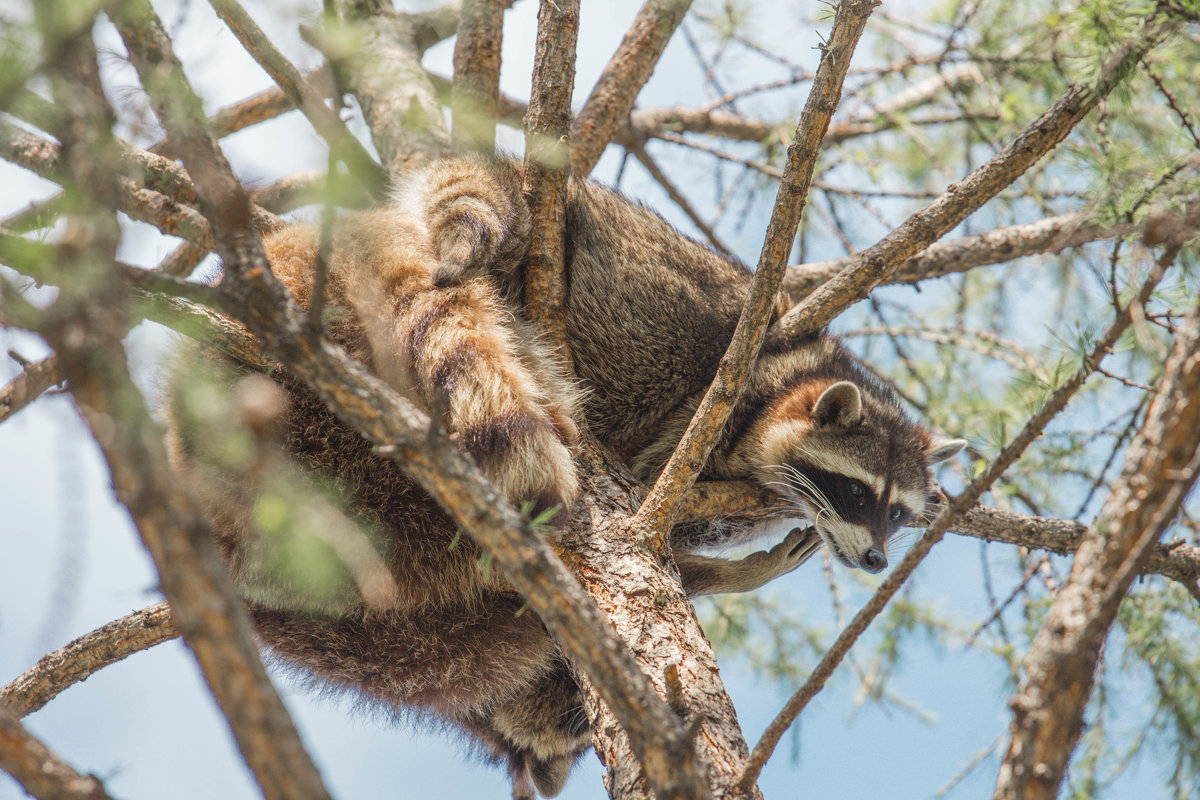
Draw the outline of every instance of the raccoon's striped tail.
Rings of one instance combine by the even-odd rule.
[[[462,450],[471,455],[482,470],[515,505],[531,500],[535,515],[557,505],[560,513],[568,511],[578,492],[578,481],[570,450],[578,438],[569,394],[558,387],[544,388],[521,358],[522,342],[518,342],[510,312],[501,305],[491,284],[475,278],[455,286],[433,287],[394,299],[390,309],[394,335],[409,360],[410,370],[429,409],[444,409],[444,420]]]
[[[439,262],[432,276],[435,286],[445,286],[488,272],[510,274],[518,267],[528,247],[531,225],[528,209],[521,193],[521,174],[513,162],[479,156],[459,156],[436,160],[402,179],[393,195],[393,201],[398,210],[424,223]]]

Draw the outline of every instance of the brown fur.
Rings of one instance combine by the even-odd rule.
[[[582,418],[603,443],[628,457],[641,478],[652,479],[677,443],[732,334],[751,281],[746,267],[680,235],[657,215],[596,184],[569,181],[566,214],[567,335],[577,374],[569,377],[521,316],[522,266],[530,230],[517,167],[509,162],[449,157],[407,178],[392,207],[346,217],[336,228],[329,265],[329,334],[400,392],[427,410],[442,410],[442,423],[512,502],[568,510],[579,489],[570,453]],[[555,794],[589,739],[574,680],[541,624],[495,570],[480,569],[481,553],[391,461],[376,457],[363,439],[340,423],[309,390],[283,372],[272,376],[288,395],[277,433],[284,450],[304,468],[328,477],[355,519],[381,535],[382,556],[396,590],[384,609],[359,600],[332,610],[298,611],[281,602],[249,601],[263,640],[277,656],[320,677],[394,707],[422,710],[454,722],[508,763],[519,789]],[[778,480],[780,465],[763,461],[766,452],[788,464],[803,464],[803,455],[786,450],[795,442],[845,450],[847,458],[916,492],[928,489],[929,432],[905,419],[889,390],[865,372],[836,340],[822,336],[761,359],[706,469],[706,477]],[[213,511],[222,547],[236,577],[252,580],[254,482],[203,463],[195,431],[176,413],[174,437],[177,458]],[[694,593],[748,590],[794,568],[812,553],[817,540],[795,533],[774,549],[734,562],[686,553],[726,529],[691,526],[674,538],[687,589]],[[292,226],[264,240],[273,270],[304,306],[308,304],[319,239],[314,229]],[[809,418],[826,388],[848,379],[862,391],[861,421],[846,407],[841,428],[824,430]],[[809,507],[784,490],[802,515]]]

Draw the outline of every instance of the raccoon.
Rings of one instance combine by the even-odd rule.
[[[568,180],[566,210],[566,333],[575,371],[568,371],[522,315],[523,267],[531,229],[518,163],[502,159],[451,156],[435,160],[404,178],[390,206],[347,216],[337,224],[329,250],[327,334],[402,394],[435,416],[511,502],[565,520],[579,491],[572,455],[582,421],[644,481],[654,480],[683,433],[731,338],[752,279],[747,267],[682,235],[655,213],[594,182]],[[368,603],[362,592],[316,606],[288,594],[287,585],[264,592],[253,481],[205,458],[203,436],[176,391],[171,398],[174,460],[212,511],[221,547],[267,648],[284,663],[389,708],[432,716],[456,726],[509,769],[517,796],[555,795],[591,738],[571,671],[541,623],[496,570],[480,569],[481,552],[410,479],[334,416],[310,390],[281,368],[270,375],[284,400],[272,433],[292,461],[330,481],[350,515],[375,534],[376,549],[395,586],[384,604]],[[750,590],[799,566],[822,541],[836,560],[875,573],[886,567],[888,539],[923,510],[934,486],[928,467],[959,452],[965,442],[942,437],[905,416],[893,391],[869,372],[830,334],[762,353],[701,477],[757,481],[815,526],[820,540],[797,528],[773,548],[736,561],[697,553],[742,533],[717,524],[690,524],[672,531],[672,541],[685,588],[691,595]],[[294,226],[275,232],[263,241],[272,269],[304,307],[309,304],[320,236],[313,227]],[[198,350],[183,371],[223,362],[242,375],[255,370]]]

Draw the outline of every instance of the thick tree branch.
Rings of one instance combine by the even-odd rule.
[[[452,137],[455,147],[491,153],[494,149],[496,121],[500,93],[499,82],[504,12],[507,4],[504,0],[464,0],[457,31],[454,55],[454,83],[451,100],[452,116]]]
[[[1025,674],[1011,703],[1013,714],[1008,748],[1000,769],[995,795],[996,799],[1048,800],[1055,797],[1082,728],[1084,709],[1089,698],[1102,645],[1123,598],[1166,526],[1174,519],[1200,473],[1200,308],[1197,304],[1181,326],[1141,431],[1130,444],[1124,469],[1096,523],[1084,534],[1066,584],[1058,593],[1046,619],[1023,663]]]
[[[532,231],[525,269],[524,310],[566,360],[571,358],[566,339],[564,264],[566,181],[570,166],[567,137],[570,124],[579,18],[578,0],[541,3],[538,18],[538,30],[530,107],[526,119],[523,191],[529,206],[532,223]]]
[[[130,655],[179,636],[179,630],[172,621],[167,603],[158,603],[107,624],[74,640],[67,645],[41,658],[36,665],[0,689],[0,707],[4,707],[19,718],[37,711],[69,687],[85,680],[98,671]]]
[[[986,541],[1016,544],[1027,548],[1044,550],[1061,555],[1075,554],[1089,529],[1087,525],[1074,521],[1023,515],[991,508],[976,507],[960,517],[950,532],[982,539]],[[1143,563],[1139,574],[1157,574],[1177,581],[1194,594],[1200,586],[1200,548],[1178,541],[1156,544]]]
[[[1029,223],[998,228],[985,233],[932,244],[921,253],[902,262],[881,284],[917,283],[922,280],[965,271],[980,266],[1007,262],[1026,256],[1048,253],[1058,253],[1066,249],[1101,240],[1125,236],[1138,230],[1139,226],[1132,223],[1109,225],[1099,223],[1094,214],[1074,212]],[[798,300],[808,295],[846,269],[856,264],[857,256],[853,255],[822,262],[790,266],[783,285]]]
[[[12,775],[31,796],[44,800],[111,800],[103,786],[95,776],[82,774],[58,756],[24,727],[12,711],[0,703],[0,767]]]
[[[755,780],[780,739],[815,694],[820,690],[854,643],[895,594],[932,548],[966,511],[972,508],[982,494],[1013,464],[1082,386],[1132,321],[1131,308],[1143,308],[1179,250],[1176,245],[1159,259],[1133,299],[1120,313],[1084,359],[1083,365],[1058,387],[989,466],[942,510],[889,576],[881,583],[875,593],[838,637],[806,681],[791,698],[768,727],[755,747],[743,777],[743,786]]]
[[[1181,23],[1167,3],[1160,3],[1135,32],[1104,64],[1096,80],[1086,85],[1075,85],[998,154],[965,177],[875,245],[853,257],[853,263],[806,298],[775,324],[769,334],[767,347],[781,346],[818,332],[851,303],[863,298],[905,260],[925,249],[1020,176],[1061,141],[1130,71],[1131,67]]]
[[[581,179],[589,174],[620,126],[625,123],[641,89],[651,75],[672,35],[689,9],[692,0],[646,0],[618,49],[606,66],[571,128],[571,168]]]
[[[77,274],[94,276],[61,294],[42,333],[54,348],[71,391],[108,464],[118,499],[129,509],[158,570],[161,589],[171,604],[173,616],[232,728],[240,748],[268,799],[328,800],[328,794],[261,662],[251,625],[217,553],[212,529],[194,498],[176,485],[161,434],[131,378],[121,338],[126,330],[126,291],[112,267],[116,244],[116,225],[102,228],[96,223],[105,219],[103,206],[97,206],[77,235],[65,235],[64,261],[76,264]],[[115,145],[93,52],[83,46],[65,72],[73,81],[59,80],[56,95],[67,116],[63,132],[64,161],[74,182],[104,198],[115,190],[117,177],[112,168]],[[199,102],[178,92],[183,74],[163,71],[162,64],[173,60],[168,42],[151,28],[140,27],[156,17],[148,3],[128,2],[112,15],[142,70],[144,81],[172,100],[172,113],[204,122]],[[196,188],[200,198],[213,178],[202,173]],[[154,53],[154,67],[147,67],[144,48]],[[248,202],[241,209],[248,224],[250,218]],[[93,247],[80,247],[91,236],[96,237]],[[185,148],[189,139],[174,137]]]
[[[765,334],[796,234],[822,141],[841,94],[842,84],[858,39],[874,6],[874,0],[844,0],[839,4],[832,30],[794,138],[788,148],[786,164],[751,290],[727,351],[722,358],[716,374],[684,436],[638,512],[638,522],[656,541],[660,551],[681,499],[695,481],[741,393]]]

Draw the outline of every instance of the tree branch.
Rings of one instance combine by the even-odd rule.
[[[388,9],[379,8],[368,14],[351,0],[336,0],[339,22],[335,29],[322,32],[309,31],[309,38],[334,63],[343,66],[348,85],[358,100],[386,172],[394,176],[403,171],[412,161],[442,151],[449,145],[450,139],[436,95],[420,61],[423,49],[435,42],[442,31],[440,26],[431,27],[427,18],[419,14],[400,14]]]
[[[1055,253],[1095,241],[1126,236],[1142,227],[1132,223],[1111,225],[1101,224],[1093,213],[1074,212],[1029,223],[998,228],[985,233],[932,244],[921,253],[902,262],[881,284],[917,283],[922,280],[965,271],[980,266],[1007,262],[1026,256],[1048,253]],[[784,286],[797,299],[805,297],[846,269],[858,263],[855,254],[827,261],[789,267]]]
[[[657,550],[665,549],[665,538],[681,499],[695,481],[742,390],[764,338],[799,223],[822,140],[841,95],[842,84],[858,40],[876,0],[844,0],[839,4],[836,18],[806,105],[787,155],[785,168],[750,293],[726,353],[722,358],[715,377],[680,442],[638,512],[638,522],[648,536],[656,538]]]
[[[6,708],[19,719],[40,709],[66,689],[85,680],[98,671],[130,655],[179,636],[180,632],[171,618],[168,606],[164,601],[115,620],[77,639],[65,646],[41,658],[37,664],[0,689],[0,707]]]
[[[494,149],[497,112],[500,94],[499,83],[504,12],[507,4],[502,0],[464,0],[457,32],[454,54],[454,83],[451,99],[452,117],[452,139],[455,147],[491,153]],[[534,87],[540,85],[535,78]]]
[[[55,358],[51,356],[36,362],[23,364],[23,371],[0,390],[0,423],[28,405],[53,386],[61,384],[63,380]]]
[[[53,752],[27,730],[10,710],[0,704],[0,767],[11,774],[31,796],[44,800],[111,800],[103,786],[95,776],[80,773]]]
[[[1055,797],[1080,733],[1102,645],[1134,576],[1141,570],[1163,530],[1173,520],[1200,473],[1200,307],[1198,303],[1181,326],[1141,431],[1130,444],[1124,469],[1095,524],[1083,536],[1067,583],[1059,592],[1024,662],[1025,674],[1010,704],[1013,710],[1009,744],[1000,769],[995,795],[996,799],[1048,800]]]
[[[566,180],[570,165],[567,139],[571,115],[571,99],[574,81],[579,17],[578,0],[559,0],[555,3],[543,2],[539,8],[538,29],[530,106],[526,119],[523,191],[529,206],[532,230],[525,268],[524,301],[526,313],[567,361],[571,358],[566,337],[564,266]]]
[[[582,179],[589,174],[618,129],[626,121],[640,91],[654,70],[668,42],[690,7],[692,0],[646,0],[617,50],[606,66],[571,128],[571,160],[573,172]]]
[[[899,264],[930,245],[1015,180],[1068,135],[1072,129],[1130,72],[1130,68],[1181,23],[1166,3],[1159,3],[1131,38],[1125,42],[1105,62],[1097,78],[1089,84],[1073,86],[997,155],[947,190],[929,205],[909,217],[902,225],[873,246],[854,256],[851,265],[812,293],[776,323],[768,334],[768,347],[780,346],[818,332],[850,304],[860,299],[894,271]]]
[[[1183,222],[1191,225],[1197,218],[1200,201],[1188,197],[1181,212],[1177,213],[1167,208],[1147,215],[1139,222],[1101,223],[1095,212],[1074,212],[1029,223],[1002,227],[985,233],[932,244],[923,252],[901,263],[881,284],[916,283],[923,280],[966,271],[975,267],[1008,262],[1023,257],[1041,254],[1054,254],[1095,241],[1125,237],[1137,233],[1155,235],[1157,229]],[[789,267],[783,286],[797,299],[804,297],[854,263],[857,256],[847,256],[837,259]]]
[[[1013,544],[1032,549],[1046,550],[1061,555],[1071,555],[1075,553],[1089,530],[1088,526],[1075,521],[1023,515],[991,508],[977,506],[960,517],[951,532],[988,541]],[[1177,581],[1194,593],[1200,579],[1200,547],[1190,546],[1181,541],[1156,544],[1147,557],[1139,574],[1157,574]]]

